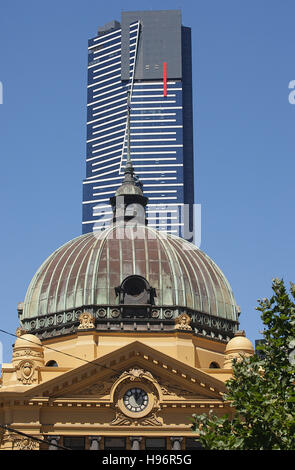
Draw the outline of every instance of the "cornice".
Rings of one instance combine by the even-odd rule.
[[[205,338],[225,343],[229,341],[233,336],[238,327],[237,321],[224,318],[210,314],[204,313],[180,306],[159,306],[154,305],[140,306],[140,308],[146,307],[148,310],[145,316],[137,316],[136,311],[137,306],[132,306],[134,309],[134,315],[126,317],[120,305],[104,305],[96,306],[86,305],[78,309],[58,312],[42,316],[31,318],[24,318],[21,322],[23,328],[30,333],[35,334],[42,340],[44,340],[56,337],[61,337],[75,334],[79,326],[79,318],[83,312],[87,312],[93,316],[96,331],[105,332],[118,332],[122,333],[141,332],[145,331],[149,333],[155,334],[171,332],[175,329],[175,319],[181,315],[186,314],[191,318],[191,326],[194,335]]]

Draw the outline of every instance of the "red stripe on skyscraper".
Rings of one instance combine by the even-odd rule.
[[[163,94],[166,98],[167,94],[167,63],[165,62],[163,62]]]

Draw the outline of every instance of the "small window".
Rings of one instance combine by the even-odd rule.
[[[164,438],[146,438],[145,441],[145,449],[148,450],[165,450],[166,448],[166,439]]]
[[[58,367],[58,365],[56,361],[55,360],[51,360],[46,363],[46,367]]]
[[[115,450],[115,449],[120,450],[125,450],[126,448],[126,439],[123,437],[105,437],[104,440],[104,449],[108,449]]]
[[[209,368],[217,369],[220,368],[219,364],[216,362],[211,362]]]
[[[83,437],[78,437],[74,436],[76,437],[64,437],[63,440],[63,445],[68,448],[74,450],[85,450],[85,438]]]

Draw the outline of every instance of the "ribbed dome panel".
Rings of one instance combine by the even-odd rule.
[[[31,318],[82,307],[86,305],[115,305],[119,302],[114,290],[128,276],[134,274],[143,276],[156,291],[155,304],[163,306],[182,306],[197,311],[237,321],[237,308],[231,288],[223,273],[207,255],[192,244],[176,236],[164,234],[148,226],[142,226],[137,231],[137,238],[129,233],[129,237],[122,238],[122,229],[115,225],[98,234],[91,233],[80,236],[70,241],[50,255],[37,272],[29,285],[24,304],[23,318]]]

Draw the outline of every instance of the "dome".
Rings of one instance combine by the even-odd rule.
[[[113,225],[101,232],[84,234],[68,242],[49,256],[34,276],[28,288],[20,318],[22,326],[27,330],[35,330],[45,325],[45,317],[56,314],[55,319],[49,319],[47,325],[65,324],[71,317],[69,312],[77,309],[90,311],[89,306],[96,306],[106,308],[110,306],[118,306],[119,302],[116,289],[128,276],[138,275],[147,281],[155,293],[153,300],[153,315],[157,316],[157,308],[164,309],[165,318],[171,319],[171,312],[178,308],[175,316],[183,312],[179,308],[187,309],[191,312],[206,314],[199,320],[211,326],[213,320],[224,319],[231,324],[230,329],[232,333],[236,330],[238,310],[230,285],[222,272],[208,256],[194,245],[176,236],[164,233],[143,225],[137,229],[137,235],[122,237],[122,227]],[[104,316],[102,309],[98,316]],[[218,322],[216,328],[221,328]]]
[[[116,196],[125,195],[123,196],[130,195],[136,195],[143,196],[143,193],[140,187],[139,187],[134,184],[126,184],[126,182],[123,186],[123,184],[116,190],[115,195]]]
[[[237,331],[234,336],[228,343],[225,350],[225,354],[231,354],[239,352],[244,352],[250,354],[254,354],[254,350],[253,346],[251,342],[248,338],[245,337],[245,332],[243,331]]]
[[[42,344],[40,340],[37,336],[30,334],[25,334],[20,337],[17,338],[14,344],[14,349],[23,348],[37,348],[42,347]]]
[[[13,354],[12,363],[17,367],[17,371],[24,368],[28,368],[27,373],[19,380],[26,381],[22,383],[28,383],[29,376],[27,374],[31,371],[33,371],[33,364],[40,366],[44,366],[44,355],[43,348],[42,344],[40,340],[36,335],[30,334],[24,334],[16,339],[13,349]]]

